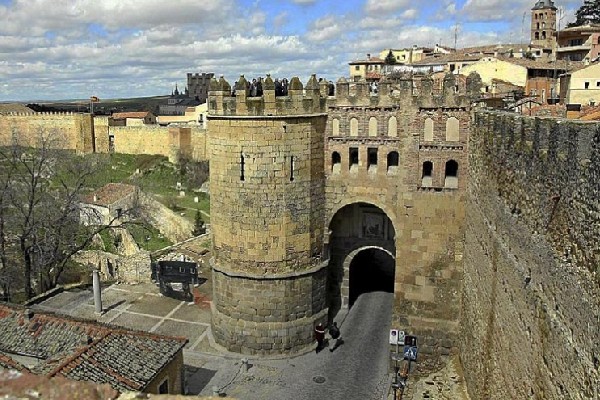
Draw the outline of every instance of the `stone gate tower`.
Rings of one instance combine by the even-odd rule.
[[[316,79],[313,75],[304,89],[298,77],[290,80],[288,96],[276,97],[274,83],[268,75],[263,84],[264,96],[248,97],[247,83],[243,75],[236,84],[235,96],[231,96],[231,87],[224,79],[212,80],[209,95],[208,135],[211,152],[210,178],[211,186],[211,223],[213,230],[213,330],[216,342],[232,351],[250,354],[272,354],[299,350],[312,342],[314,324],[325,321],[327,317],[326,292],[326,261],[322,258],[325,199],[324,188],[324,134],[326,126],[326,99],[321,97]]]

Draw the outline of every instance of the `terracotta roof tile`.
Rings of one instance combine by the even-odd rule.
[[[112,114],[112,118],[115,119],[125,119],[127,118],[142,119],[146,118],[150,113],[151,112],[145,111],[143,112],[126,112],[116,113]]]
[[[137,331],[35,310],[32,316],[27,318],[22,307],[0,303],[0,365],[11,368],[27,369],[34,373],[49,376],[59,375],[76,380],[88,380],[97,383],[107,383],[119,391],[144,390],[146,386],[175,356],[187,342],[186,338],[172,337]],[[11,357],[16,355],[23,356],[31,360],[29,368]]]
[[[120,183],[109,183],[97,190],[82,197],[82,202],[89,204],[93,204],[106,207],[111,205],[127,196],[135,193],[137,189],[137,186]]]

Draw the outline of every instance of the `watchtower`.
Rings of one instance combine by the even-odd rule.
[[[556,19],[557,8],[552,0],[538,0],[532,9],[531,18],[531,45],[536,46],[540,46],[544,49],[552,49],[554,46],[557,20]]]
[[[264,95],[250,98],[246,79],[242,76],[236,83],[234,96],[228,81],[212,79],[209,92],[208,137],[211,153],[211,223],[213,234],[214,257],[211,261],[214,288],[212,318],[213,331],[216,342],[231,351],[250,354],[271,354],[297,351],[313,342],[313,325],[327,320],[326,289],[327,260],[322,259],[325,200],[324,187],[324,134],[326,127],[326,99],[322,97],[314,74],[304,87],[298,78],[291,78],[287,96],[276,96],[274,81],[267,75],[262,84]]]

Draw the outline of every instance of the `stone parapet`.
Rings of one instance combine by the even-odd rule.
[[[470,74],[463,85],[458,84],[455,75],[447,74],[441,82],[434,85],[434,81],[428,77],[423,78],[411,76],[393,80],[384,77],[377,85],[377,89],[373,90],[370,83],[365,81],[348,82],[344,77],[337,81],[335,92],[335,96],[329,96],[325,81],[319,83],[314,73],[304,87],[296,76],[290,80],[288,94],[284,96],[276,96],[274,82],[268,74],[263,83],[263,95],[258,97],[250,97],[245,76],[241,76],[232,89],[231,85],[222,77],[218,80],[213,78],[211,82],[208,102],[210,115],[247,116],[289,115],[323,113],[333,107],[390,107],[401,104],[419,108],[468,108],[479,95],[481,80],[477,74]]]

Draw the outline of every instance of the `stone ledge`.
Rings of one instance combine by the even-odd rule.
[[[231,277],[244,278],[258,280],[277,280],[301,277],[311,275],[327,267],[329,263],[329,259],[321,261],[318,265],[307,270],[287,272],[288,273],[283,273],[264,275],[253,274],[239,271],[234,271],[221,267],[217,267],[213,257],[209,262],[211,268],[215,271]]]

